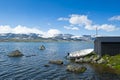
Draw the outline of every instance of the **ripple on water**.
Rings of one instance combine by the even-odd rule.
[[[108,76],[108,73],[104,74],[99,74],[94,68],[89,65],[83,64],[79,64],[82,66],[86,66],[87,68],[88,69],[84,72],[86,73],[76,74],[71,72],[67,72],[66,69],[66,65],[68,64],[72,64],[74,63],[69,63],[69,61],[65,60],[64,57],[66,54],[66,52],[71,52],[83,49],[89,48],[93,48],[93,43],[83,42],[70,42],[64,43],[66,42],[57,43],[51,42],[53,43],[43,43],[39,42],[35,43],[32,42],[28,43],[24,43],[18,42],[20,43],[11,42],[13,43],[10,42],[6,43],[1,43],[0,46],[0,80],[84,80],[108,80],[112,79],[113,80],[120,80],[120,79],[119,75],[115,75],[111,76],[113,74],[109,74]],[[7,54],[12,51],[18,49],[25,55],[30,55],[34,54],[37,56],[26,57],[24,56],[20,58],[13,58],[7,57]],[[48,65],[48,61],[54,59],[60,59],[64,60],[65,64],[65,66],[49,64],[50,65],[49,67],[45,67],[43,66],[47,63]],[[41,44],[42,46],[42,44],[46,46],[46,50],[42,51],[41,51],[38,49]]]

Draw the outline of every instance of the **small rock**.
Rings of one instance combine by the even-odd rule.
[[[81,73],[85,72],[87,68],[82,66],[81,68],[81,66],[69,65],[68,65],[66,69],[68,71],[77,73]]]
[[[10,57],[20,57],[24,55],[18,50],[14,50],[16,51],[13,51],[9,54],[7,55]]]
[[[49,64],[45,64],[44,67],[49,67],[50,65]]]
[[[78,63],[82,63],[83,62],[83,58],[82,58],[77,59],[76,57],[75,62]]]
[[[30,55],[26,55],[25,57],[28,57],[37,56],[34,54]]]
[[[108,65],[111,69],[112,67],[112,65],[111,64],[107,64],[107,67]]]
[[[93,56],[94,55],[90,56],[90,60],[91,60],[95,57]]]
[[[24,57],[31,57],[31,55],[27,55]]]
[[[50,60],[49,63],[54,64],[62,65],[63,63],[63,61],[61,60]]]
[[[45,46],[43,44],[40,48],[40,50],[45,50]]]
[[[102,58],[96,62],[99,64],[107,63],[107,61],[106,61]]]
[[[93,61],[90,63],[97,63],[97,61]]]
[[[100,58],[100,56],[99,55],[95,56],[92,60],[94,62],[99,60]]]
[[[83,60],[83,62],[87,63],[91,62],[91,59],[87,57],[86,56]]]

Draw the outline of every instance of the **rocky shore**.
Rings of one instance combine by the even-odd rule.
[[[77,63],[91,63],[102,64],[106,64],[107,62],[107,61],[98,55],[92,52],[92,53],[83,57],[77,58],[76,57],[74,61]]]
[[[80,64],[78,63],[86,63],[95,65],[104,66],[105,68],[105,66],[110,68],[114,70],[116,72],[114,73],[120,74],[120,54],[113,56],[108,55],[100,56],[93,52],[83,57],[81,57],[77,58],[79,57],[72,59],[69,60],[73,62]]]

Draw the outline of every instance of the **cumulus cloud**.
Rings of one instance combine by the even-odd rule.
[[[64,26],[65,29],[72,30],[79,30],[79,28],[78,27],[74,27],[70,26],[72,27],[66,26]]]
[[[110,32],[108,31],[114,31],[120,29],[115,27],[117,26],[112,25],[104,24],[99,27],[97,28],[103,30]]]
[[[112,25],[104,24],[101,25],[87,25],[86,24],[85,29],[90,30],[96,30],[96,28],[99,30],[104,30],[108,32],[118,30],[120,29],[115,27],[117,26]]]
[[[45,32],[40,30],[36,28],[31,28],[24,26],[19,25],[13,28],[11,26],[7,25],[1,25],[0,28],[0,34],[4,33],[8,33],[21,34],[30,34],[31,33],[42,34],[42,36],[46,38],[50,37],[54,37],[56,34],[60,34],[62,32],[56,29],[49,29],[49,30]]]
[[[11,33],[12,32],[12,28],[8,25],[1,25],[0,28],[0,33]]]
[[[89,19],[87,15],[83,15],[73,14],[71,15],[70,15],[68,19],[70,20],[68,20],[71,26],[72,24],[73,26],[76,25],[80,27],[83,27],[88,30],[96,30],[96,28],[99,30],[110,31],[114,31],[120,29],[118,28],[114,25],[108,24],[100,24],[102,25],[97,24],[93,24],[93,21]],[[76,27],[74,28],[75,27],[70,27],[64,26],[65,29],[73,30],[77,30],[80,29]],[[120,16],[116,16],[118,17],[112,17],[111,20],[119,20],[120,18]]]
[[[70,23],[76,25],[74,24],[79,25],[91,25],[92,21],[88,19],[89,18],[85,15],[81,15],[74,14],[70,15],[70,17],[69,21]]]
[[[116,16],[114,16],[108,19],[110,21],[120,21],[120,15]]]
[[[61,33],[62,32],[56,29],[49,29],[46,33],[45,31],[42,37],[46,38],[51,37],[57,36],[56,35]]]
[[[18,25],[17,27],[16,25],[16,27],[12,29],[12,33],[21,34],[25,34],[34,33],[39,34],[43,34],[43,32],[35,28],[29,28],[25,26]]]
[[[8,25],[1,25],[0,28],[0,33],[9,33],[22,34],[26,34],[33,33],[42,34],[43,32],[35,28],[28,28],[25,26],[23,26],[19,25],[14,28],[13,28]]]

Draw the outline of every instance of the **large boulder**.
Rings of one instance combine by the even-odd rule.
[[[62,65],[63,63],[63,61],[61,60],[50,60],[49,63],[54,64]]]
[[[77,73],[81,73],[85,72],[87,68],[82,66],[81,68],[81,66],[69,65],[68,65],[66,69],[68,71]]]
[[[18,50],[14,50],[16,51],[13,51],[7,55],[10,57],[20,57],[24,55]]]
[[[44,45],[40,46],[39,50],[40,49],[41,50],[45,50],[45,46]]]

